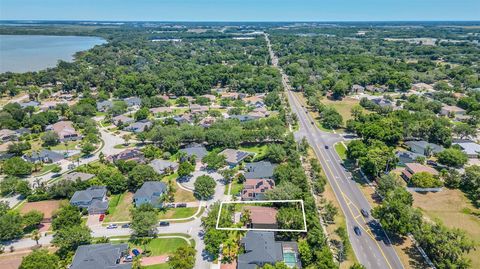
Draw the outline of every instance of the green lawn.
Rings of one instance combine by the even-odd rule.
[[[264,158],[267,152],[267,145],[265,144],[261,145],[249,146],[243,146],[239,147],[239,150],[255,153],[255,156],[253,161],[260,160]]]
[[[173,253],[178,247],[189,245],[184,239],[178,238],[155,238],[157,239],[152,239],[146,244],[146,249],[151,251],[151,255],[153,256],[169,254]],[[143,245],[141,242],[133,241],[129,242],[131,249],[135,248],[145,250]]]
[[[58,165],[56,164],[47,164],[43,166],[39,173],[40,174],[44,174],[51,171],[52,170],[56,167],[58,167]]]
[[[76,149],[76,147],[80,142],[80,140],[76,140],[78,141],[69,141],[67,142],[67,146],[65,146],[65,143],[59,143],[59,144],[54,146],[49,149],[54,150],[72,150]]]
[[[197,212],[198,208],[199,207],[189,207],[185,208],[171,208],[164,212],[159,213],[158,216],[159,220],[166,219],[186,218],[192,216]]]
[[[233,180],[231,184],[231,190],[230,194],[233,196],[234,196],[239,193],[240,193],[243,188],[243,183],[238,183],[238,181],[237,180]],[[227,194],[228,192],[228,187],[226,187],[225,190],[225,194]]]
[[[338,143],[336,144],[335,145],[335,149],[338,154],[342,160],[345,160],[346,158],[346,150],[347,150],[343,145],[342,143]]]
[[[109,200],[109,214],[105,218],[105,222],[111,222],[126,221],[130,220],[130,209],[133,208],[132,199],[133,193],[125,193],[111,196]]]
[[[147,266],[142,267],[142,268],[147,269],[170,269],[169,265],[167,264],[169,263],[162,263],[164,264],[159,264]]]

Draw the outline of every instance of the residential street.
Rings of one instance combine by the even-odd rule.
[[[377,222],[371,218],[364,218],[360,212],[362,208],[370,212],[371,208],[368,202],[348,172],[343,168],[341,159],[335,151],[334,144],[343,140],[342,136],[321,131],[316,127],[315,120],[307,113],[298,99],[291,90],[287,76],[278,65],[278,61],[271,48],[270,42],[266,34],[266,39],[272,60],[272,64],[278,68],[282,74],[282,82],[286,90],[289,102],[293,112],[297,114],[299,120],[300,128],[296,135],[298,139],[305,137],[313,148],[327,176],[329,183],[333,189],[336,197],[340,204],[347,221],[347,229],[352,247],[359,262],[369,268],[404,268],[394,249],[389,243],[389,241],[383,230]],[[353,228],[358,225],[362,232],[360,236],[355,235]]]

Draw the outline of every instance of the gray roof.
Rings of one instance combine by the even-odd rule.
[[[140,106],[141,104],[141,99],[138,97],[131,97],[127,98],[123,99],[123,100],[127,105],[127,106],[131,107],[129,106]]]
[[[71,203],[80,202],[89,202],[95,199],[99,199],[103,198],[106,194],[107,190],[105,186],[92,186],[85,190],[75,192],[70,201]]]
[[[184,152],[189,156],[195,155],[197,160],[202,158],[207,155],[208,152],[207,151],[205,147],[200,145],[194,145],[179,150],[182,152]]]
[[[244,122],[254,120],[259,118],[254,116],[248,115],[230,115],[229,118],[233,119],[237,119],[241,122]]]
[[[35,107],[39,105],[41,103],[34,101],[28,101],[30,102],[20,103],[21,108],[31,107]]]
[[[106,244],[83,245],[78,247],[75,254],[70,269],[128,269],[132,268],[132,263],[118,264],[119,259],[127,253],[128,249],[128,244],[124,243],[122,244],[118,244],[104,243]]]
[[[134,132],[142,132],[146,130],[144,129],[151,127],[153,123],[147,120],[141,120],[136,122],[135,122],[129,125],[126,129]]]
[[[426,142],[428,141],[408,141],[404,143],[410,148],[410,152],[411,151],[418,154],[425,154],[425,150],[427,147],[428,145],[432,151],[432,153],[437,153],[441,151],[443,151],[444,148],[442,146],[435,144]]]
[[[38,151],[34,151],[29,155],[25,155],[24,158],[28,161],[33,162],[42,161],[46,161],[57,162],[63,159],[64,159],[64,155],[60,153],[53,151],[45,149],[44,149],[39,152]]]
[[[480,154],[480,145],[472,141],[462,141],[460,142],[455,142],[452,144],[458,145],[462,148],[465,153],[470,156],[475,156]]]
[[[251,154],[251,153],[243,151],[232,149],[226,149],[219,153],[225,156],[226,158],[227,163],[232,164],[237,164],[243,160]]]
[[[104,100],[106,101],[97,102],[97,106],[96,104],[98,110],[101,110],[111,108],[113,107],[113,102],[108,100]]]
[[[80,172],[73,172],[71,173],[65,174],[63,177],[63,179],[67,180],[74,181],[78,179],[82,180],[80,181],[85,181],[90,179],[96,176],[93,174],[86,173]]]
[[[262,267],[265,263],[274,264],[277,262],[283,261],[283,256],[282,245],[280,242],[276,242],[274,236],[274,232],[267,232],[249,231],[246,235],[241,241],[245,249],[245,253],[238,256],[237,265],[237,269],[252,269],[257,268],[257,265]]]
[[[167,186],[164,182],[154,181],[148,181],[143,184],[141,188],[136,191],[134,195],[134,199],[143,198],[153,199],[152,200],[151,202],[156,202],[157,199],[158,201],[158,197],[167,192]]]
[[[264,179],[271,178],[273,177],[273,173],[276,165],[266,161],[260,161],[262,162],[246,163],[245,166],[245,171],[246,171],[244,175],[246,179]]]
[[[166,160],[159,159],[155,159],[149,164],[157,173],[162,174],[167,168],[171,168],[174,169],[178,168],[179,164],[175,162],[173,162]]]

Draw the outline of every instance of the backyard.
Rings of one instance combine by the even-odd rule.
[[[262,160],[265,156],[267,152],[267,145],[265,144],[261,145],[249,146],[240,146],[239,149],[240,150],[255,153],[255,156],[253,160],[254,161]]]
[[[165,219],[169,219],[186,218],[193,216],[197,211],[199,207],[187,207],[185,208],[172,208],[168,209],[164,212],[160,212],[158,215],[159,220]]]
[[[126,221],[130,220],[130,211],[133,207],[132,199],[134,193],[128,192],[120,194],[110,196],[109,205],[109,214],[105,216],[105,222],[113,222]]]

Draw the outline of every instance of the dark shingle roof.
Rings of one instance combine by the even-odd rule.
[[[197,160],[202,158],[207,155],[208,152],[204,146],[196,145],[188,147],[179,150],[183,152],[184,152],[189,156],[195,155]]]
[[[262,265],[266,263],[275,264],[276,262],[283,261],[282,243],[276,242],[274,236],[274,232],[267,232],[249,231],[246,235],[241,241],[245,248],[245,253],[238,256],[238,269],[250,269],[257,268],[257,265]]]
[[[148,181],[143,184],[141,188],[136,191],[134,195],[134,199],[141,198],[145,197],[150,198],[153,196],[158,196],[166,192],[167,190],[167,186],[165,183],[157,181]]]
[[[88,202],[93,200],[94,199],[99,199],[105,196],[107,191],[106,187],[102,186],[101,187],[95,186],[97,187],[91,187],[85,190],[75,192],[70,201],[71,203],[80,202]]]
[[[132,268],[132,263],[118,264],[117,265],[117,261],[127,252],[128,248],[128,244],[113,244],[108,243],[104,244],[84,245],[78,247],[72,262],[70,269],[128,269]]]
[[[245,177],[247,179],[261,179],[272,178],[275,167],[275,165],[269,162],[265,161],[260,161],[262,162],[249,163],[245,164],[245,172],[246,170]]]

